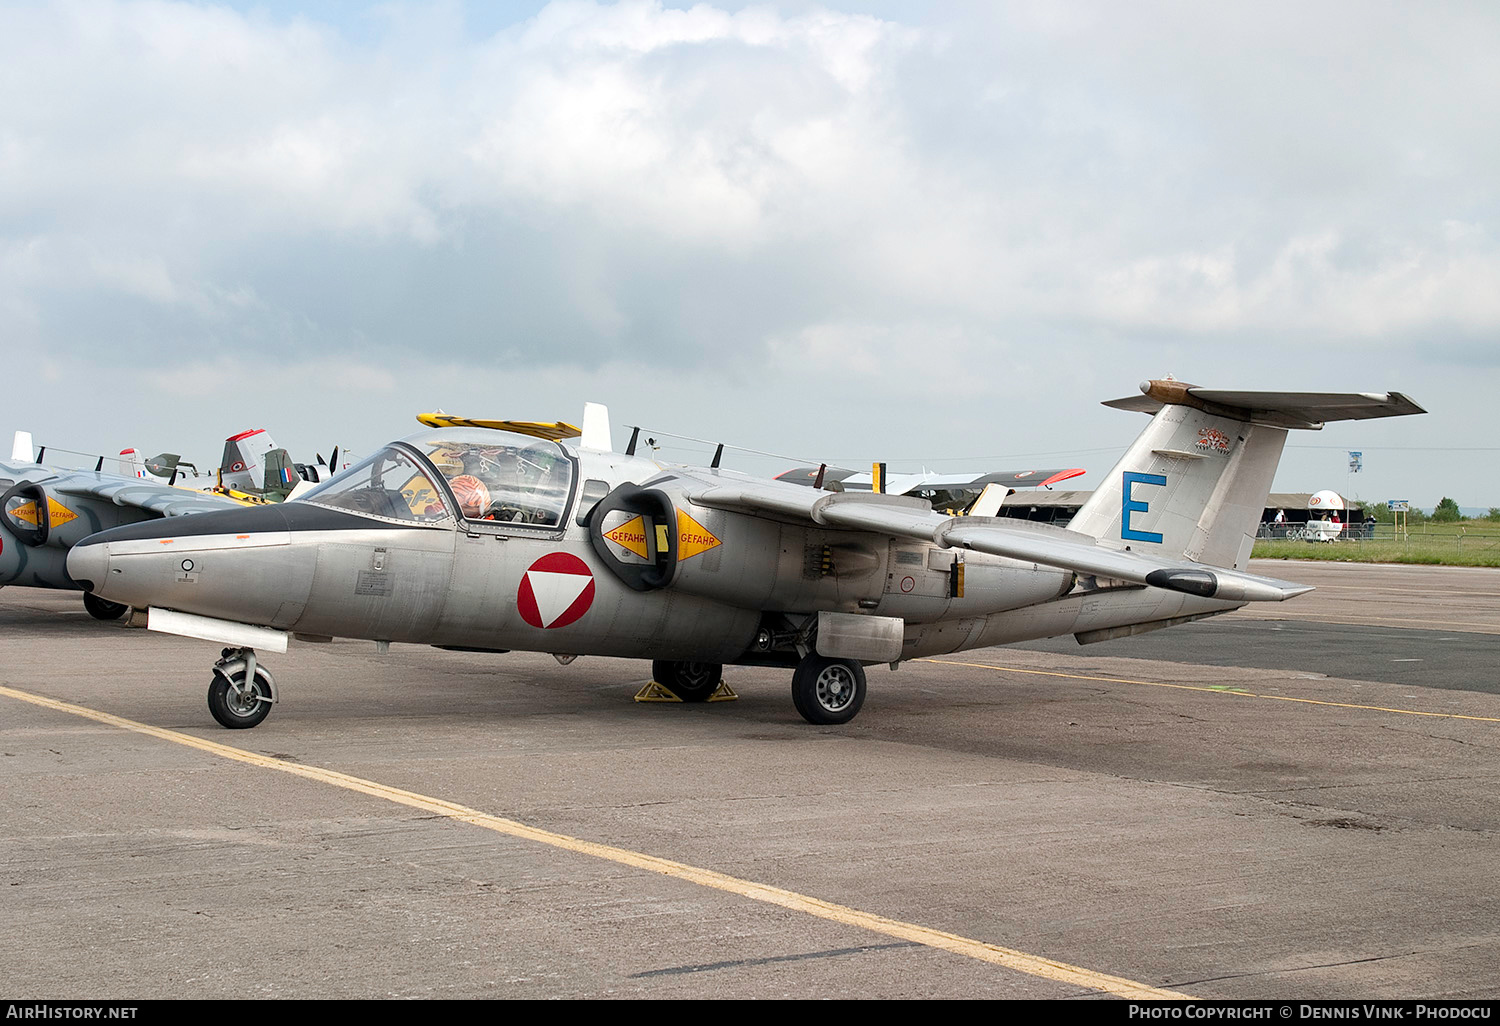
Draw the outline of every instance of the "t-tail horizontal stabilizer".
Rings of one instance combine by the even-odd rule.
[[[1320,429],[1325,422],[1400,416],[1426,412],[1402,393],[1316,393],[1213,390],[1171,380],[1153,380],[1141,384],[1142,395],[1104,403],[1113,408],[1152,413],[1153,419],[1069,524],[1069,530],[1098,539],[1099,544],[1172,561],[1183,560],[1228,570],[1244,571],[1289,429]],[[1148,583],[1190,593],[1227,597],[1224,580],[1212,581],[1215,572],[1162,570]]]
[[[1141,394],[1103,403],[1112,408],[1154,414],[1169,405],[1185,406],[1255,424],[1292,429],[1319,429],[1328,422],[1412,415],[1428,411],[1400,392],[1348,393],[1271,392],[1214,390],[1168,379],[1145,381],[1140,386]]]

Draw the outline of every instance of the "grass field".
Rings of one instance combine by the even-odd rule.
[[[1404,537],[1397,536],[1391,524],[1377,524],[1374,538],[1343,538],[1333,543],[1320,543],[1297,540],[1262,540],[1256,542],[1252,555],[1256,558],[1428,564],[1470,566],[1500,566],[1500,522],[1482,520],[1447,524],[1426,522],[1414,525]]]

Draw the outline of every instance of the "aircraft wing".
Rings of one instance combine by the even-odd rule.
[[[981,490],[988,484],[999,484],[1009,488],[1032,488],[1043,487],[1084,474],[1085,470],[1080,468],[964,473],[927,473],[893,476],[888,491],[894,494],[905,494],[918,490],[951,490],[958,489]],[[864,482],[868,487],[869,475],[862,475]],[[850,479],[856,481],[859,477]]]
[[[931,472],[889,475],[885,490],[889,494],[907,494],[915,490],[944,491],[963,489],[979,491],[989,484],[999,484],[1009,488],[1030,488],[1043,487],[1084,474],[1082,467],[1015,471],[945,473]],[[873,481],[870,473],[857,473],[840,468],[827,467],[824,476],[825,481],[837,481],[847,490],[869,490]],[[814,484],[819,467],[796,467],[777,476],[776,480],[807,486]]]
[[[96,481],[69,481],[55,487],[55,491],[65,495],[106,500],[120,506],[136,507],[161,516],[177,516],[239,507],[243,504],[229,497],[179,488],[138,479],[124,479],[103,477]]]
[[[810,522],[824,526],[920,539],[948,548],[973,550],[1092,575],[1229,601],[1282,601],[1310,591],[1311,587],[1181,559],[1175,560],[1106,544],[1093,537],[1059,527],[1009,518],[943,516],[919,498],[868,493],[829,493],[778,481],[765,481],[727,471],[704,471],[693,468],[673,468],[672,474],[684,480],[684,490],[694,502],[714,508],[778,519]]]

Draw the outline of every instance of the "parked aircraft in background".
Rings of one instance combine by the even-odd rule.
[[[226,440],[222,465],[216,473],[200,474],[197,467],[171,452],[144,459],[130,446],[113,459],[52,449],[93,463],[94,470],[76,470],[44,465],[46,447],[34,452],[30,433],[16,432],[10,461],[0,464],[0,584],[80,590],[65,569],[66,550],[83,537],[107,528],[158,518],[282,500],[298,486],[311,487],[334,476],[332,468],[319,457],[316,465],[293,464],[262,429],[235,435]],[[117,619],[128,607],[85,593],[84,606],[96,619]],[[339,450],[334,448],[331,463],[339,462]]]
[[[237,507],[241,504],[232,498],[96,470],[72,470],[49,467],[30,460],[30,439],[18,437],[10,461],[0,461],[0,585],[81,590],[65,569],[68,549],[82,538],[102,530],[162,517]],[[102,620],[118,619],[128,607],[85,593],[84,606],[91,615]]]
[[[229,646],[214,665],[209,708],[225,727],[254,727],[268,713],[277,689],[257,652],[285,651],[289,640],[346,637],[474,650],[550,652],[564,663],[591,654],[651,659],[654,679],[686,701],[705,700],[719,687],[725,663],[791,668],[793,705],[810,723],[837,724],[856,716],[867,692],[864,666],[1070,633],[1084,643],[1150,631],[1217,614],[1250,602],[1287,600],[1311,588],[1248,573],[1247,561],[1288,429],[1318,429],[1327,421],[1420,414],[1423,408],[1399,393],[1326,394],[1216,391],[1167,380],[1144,383],[1141,395],[1105,405],[1151,413],[1152,420],[1066,528],[1004,518],[943,515],[915,496],[807,488],[712,467],[668,465],[612,447],[606,410],[590,404],[577,445],[496,430],[444,426],[393,443],[297,501],[115,528],[85,539],[68,555],[68,571],[104,600],[149,609],[148,627]]]
[[[1010,491],[1021,488],[1050,488],[1053,484],[1079,476],[1087,472],[1080,468],[984,472],[931,472],[886,474],[883,464],[876,464],[868,474],[835,467],[798,467],[778,475],[775,479],[802,485],[848,491],[874,491],[897,495],[916,495],[929,501],[934,509],[951,513],[970,512],[986,491],[1002,499]]]
[[[983,472],[921,472],[889,475],[878,490],[890,494],[908,494],[919,491],[966,490],[978,493],[990,484],[999,484],[1009,488],[1042,488],[1086,473],[1081,467],[1060,469]],[[775,479],[812,487],[823,470],[823,487],[836,483],[846,491],[871,491],[874,479],[873,473],[830,467],[797,467],[777,475]]]
[[[342,468],[339,464],[340,449],[335,447],[327,463],[320,454],[315,464],[294,463],[286,450],[278,447],[265,429],[255,429],[234,435],[226,439],[218,474],[221,487],[237,492],[262,496],[271,501],[282,501],[306,482],[311,485],[327,481]]]
[[[117,476],[143,478],[150,476],[166,479],[169,484],[202,491],[213,491],[247,500],[282,501],[303,483],[311,485],[325,481],[349,464],[340,465],[340,448],[335,446],[328,461],[318,454],[314,464],[295,463],[285,449],[279,448],[265,429],[252,429],[227,438],[218,470],[204,472],[175,453],[163,453],[145,459],[135,447],[123,448],[113,462]],[[32,457],[30,433],[17,432],[13,459],[23,462],[44,462],[48,451],[92,461],[97,472],[104,469],[106,458],[45,445]]]

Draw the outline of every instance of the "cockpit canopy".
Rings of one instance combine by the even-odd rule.
[[[451,519],[446,498],[414,456],[394,446],[389,446],[301,496],[298,500],[392,520],[432,524]]]
[[[505,432],[460,429],[425,433],[405,440],[420,451],[444,478],[457,503],[459,514],[469,521],[488,521],[538,527],[556,527],[563,522],[572,493],[575,474],[573,462],[559,443]]]
[[[419,433],[383,450],[302,496],[300,500],[391,520],[435,524],[457,515],[472,523],[503,523],[527,527],[555,528],[563,522],[572,494],[575,476],[574,464],[563,447],[554,442],[509,433],[474,429],[447,429]],[[424,457],[419,461],[407,447]]]

